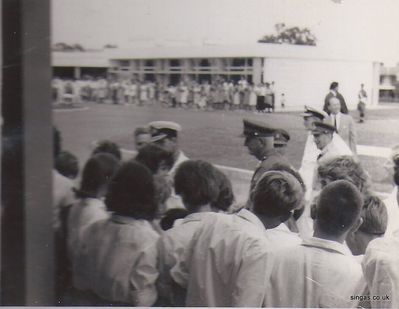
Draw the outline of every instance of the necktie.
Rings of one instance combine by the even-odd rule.
[[[336,115],[334,115],[334,124],[335,130],[338,134],[337,126],[337,122]]]

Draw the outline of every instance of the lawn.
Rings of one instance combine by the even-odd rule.
[[[181,147],[190,158],[207,160],[213,163],[245,169],[253,170],[258,162],[248,154],[247,149],[243,146],[242,129],[242,118],[261,120],[275,127],[282,127],[290,133],[291,138],[287,151],[287,156],[294,167],[299,168],[301,162],[306,136],[302,123],[302,119],[297,112],[283,112],[272,114],[255,114],[251,112],[237,111],[232,112],[216,111],[209,112],[189,110],[164,108],[157,106],[147,106],[143,107],[118,105],[99,105],[89,102],[87,110],[54,111],[54,122],[62,132],[64,148],[76,154],[82,163],[86,160],[91,150],[91,144],[94,140],[109,139],[116,142],[125,149],[133,149],[132,140],[132,133],[137,126],[141,126],[155,120],[170,120],[180,123],[183,128],[180,139]],[[367,121],[363,124],[356,124],[358,135],[358,144],[386,147],[399,143],[399,108],[386,110],[373,110],[368,112]],[[372,177],[375,189],[381,192],[390,192],[392,186],[389,174],[384,167],[386,159],[362,156],[359,158]]]

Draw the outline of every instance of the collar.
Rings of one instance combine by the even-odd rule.
[[[188,215],[183,219],[182,224],[189,222],[197,221],[201,221],[205,216],[207,216],[213,212],[200,212],[198,213],[192,213]]]
[[[180,150],[176,160],[173,165],[170,171],[169,170],[169,175],[174,175],[175,172],[178,166],[183,162],[189,160],[187,156]]]
[[[320,152],[321,157],[322,156],[327,153],[332,146],[332,139],[331,142],[324,147]]]
[[[263,224],[255,214],[246,209],[241,209],[236,215],[245,220],[255,225],[264,230],[265,229]]]
[[[292,233],[289,229],[285,223],[281,223],[281,224],[274,228],[268,230],[270,231],[270,230],[274,231],[287,232]],[[293,234],[295,234],[294,232]]]
[[[341,117],[342,113],[340,112],[336,113],[338,114],[332,114],[332,116],[333,116],[337,119],[339,119]]]
[[[130,217],[118,215],[116,214],[112,214],[111,219],[113,222],[121,224],[133,224],[139,221],[145,222],[147,220],[139,219],[140,220],[136,219]]]
[[[276,155],[280,156],[280,155],[275,148],[273,148],[268,150],[267,150],[263,156],[260,161],[262,162],[263,161],[267,159],[271,156],[276,156]]]
[[[347,256],[352,256],[352,254],[348,248],[348,247],[343,245],[343,244],[337,242],[324,239],[315,237],[310,237],[310,238],[303,240],[302,244],[300,245],[307,247],[312,247],[322,249],[326,251],[338,253]]]

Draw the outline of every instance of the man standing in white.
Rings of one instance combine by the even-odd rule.
[[[354,185],[344,180],[340,180],[328,184],[321,193],[314,214],[314,236],[304,241],[295,247],[278,251],[272,257],[273,265],[266,289],[264,307],[292,307],[303,308],[340,307],[357,307],[357,300],[350,296],[362,295],[365,284],[361,267],[344,243],[349,232],[358,228],[361,223],[361,212],[363,201],[360,193]]]
[[[305,197],[305,201],[310,201],[312,189],[312,184],[314,177],[314,173],[317,167],[317,158],[320,153],[320,151],[317,147],[314,141],[314,138],[312,134],[312,130],[314,129],[314,122],[322,122],[328,118],[328,114],[323,111],[318,110],[308,106],[305,106],[305,111],[301,115],[304,121],[304,126],[308,133],[304,150],[301,166],[299,171],[305,183],[307,190]],[[337,145],[341,149],[345,149],[345,152],[349,154],[350,150],[349,148],[339,135],[334,132],[333,135],[332,142]]]
[[[330,98],[328,108],[330,112],[330,115],[326,122],[328,122],[335,127],[336,131],[342,138],[347,144],[355,156],[357,153],[356,146],[357,142],[357,138],[356,134],[354,121],[350,115],[341,113],[340,111],[341,107],[341,103],[337,97]]]

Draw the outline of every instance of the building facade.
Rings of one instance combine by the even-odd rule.
[[[159,46],[126,50],[113,50],[89,55],[88,53],[69,53],[63,56],[56,52],[53,58],[54,71],[67,68],[69,70],[73,69],[74,77],[78,78],[95,70],[106,72],[110,78],[130,78],[140,81],[150,81],[162,84],[176,84],[181,81],[185,82],[194,81],[201,83],[205,81],[211,82],[219,78],[226,80],[237,81],[243,78],[255,84],[262,82],[274,82],[274,90],[276,94],[277,105],[283,92],[288,106],[301,108],[305,105],[321,107],[328,92],[330,83],[336,80],[340,85],[340,91],[344,96],[350,108],[355,108],[358,102],[358,93],[363,83],[369,99],[368,105],[377,105],[379,100],[381,63],[372,59],[351,58],[346,55],[321,50],[317,47],[305,46],[270,44],[256,44],[252,46],[215,46],[211,45],[191,46]]]
[[[188,82],[195,81],[201,82],[206,81],[211,82],[218,77],[228,80],[238,81],[242,76],[250,82],[260,83],[261,79],[261,72],[263,64],[263,58],[255,57],[237,57],[235,58],[221,57],[215,58],[196,58],[164,59],[112,59],[110,65],[109,73],[123,77],[136,76],[139,80],[170,84],[176,84],[180,81]]]

